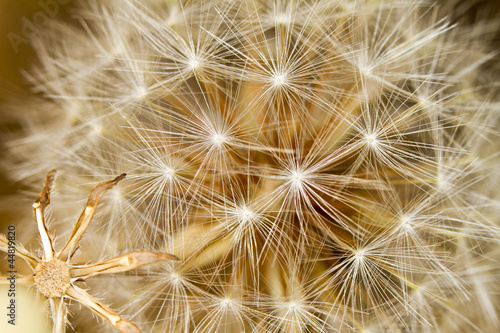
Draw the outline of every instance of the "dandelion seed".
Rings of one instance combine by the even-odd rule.
[[[242,207],[244,208],[239,209],[237,214],[239,218],[242,222],[247,222],[254,218],[254,213],[247,208],[246,207]]]
[[[219,145],[219,146],[226,142],[227,138],[225,136],[218,134],[217,134],[213,136],[213,141],[215,145]]]
[[[101,136],[103,132],[103,128],[102,125],[97,122],[93,122],[91,125],[91,135],[97,137]]]
[[[365,251],[363,250],[357,250],[354,252],[356,259],[357,260],[361,260],[363,259],[365,255]]]
[[[365,139],[370,146],[374,148],[377,147],[377,146],[379,142],[376,136],[377,135],[372,134],[365,136]]]
[[[177,284],[181,282],[181,278],[179,274],[175,272],[173,273],[172,273],[170,277],[171,277],[172,281]]]
[[[224,298],[221,302],[222,307],[229,307],[231,306],[232,300],[228,298]]]
[[[139,99],[146,97],[148,93],[148,91],[146,87],[140,87],[136,90],[135,96]]]
[[[189,60],[189,67],[194,71],[196,71],[199,67],[200,69],[201,63],[197,58],[196,58],[192,58],[194,59]]]
[[[276,23],[276,25],[287,25],[291,22],[290,17],[287,13],[281,12],[279,13],[277,13],[275,21]]]
[[[164,175],[169,179],[173,178],[175,174],[175,170],[173,168],[167,167],[164,170]]]
[[[118,202],[120,202],[122,199],[122,195],[123,195],[121,191],[117,189],[113,189],[111,192],[112,200]]]
[[[303,173],[299,172],[293,172],[291,178],[292,182],[298,185],[300,185],[304,179],[304,177]]]
[[[411,232],[413,228],[412,223],[412,216],[404,215],[400,218],[400,227],[407,232]]]
[[[274,76],[273,81],[273,85],[278,87],[282,85],[286,84],[286,76],[283,74],[279,75]]]

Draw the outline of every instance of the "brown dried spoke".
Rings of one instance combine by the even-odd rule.
[[[102,195],[109,189],[115,185],[127,175],[123,174],[112,180],[100,183],[93,189],[88,199],[87,203],[78,220],[68,241],[62,250],[58,253],[57,257],[63,261],[73,254],[77,247],[77,245],[87,228],[92,219]]]
[[[53,258],[54,251],[53,246],[52,240],[48,232],[47,227],[44,216],[44,212],[46,207],[50,202],[50,190],[54,180],[55,176],[56,170],[51,170],[47,175],[45,184],[43,189],[39,197],[33,204],[34,214],[34,218],[37,224],[37,225],[42,243],[44,254],[44,259],[49,260]]]
[[[64,301],[64,298],[49,298],[49,302],[53,321],[53,333],[63,333],[66,331],[67,311],[67,307]]]
[[[72,285],[67,291],[67,295],[71,298],[83,304],[89,308],[95,313],[107,321],[121,332],[126,333],[142,333],[137,326],[131,322],[124,319],[120,316],[114,311],[106,305],[93,297],[81,288]]]
[[[50,205],[50,191],[55,178],[56,170],[54,169],[49,172],[46,177],[46,181],[41,193],[39,197],[35,202],[35,204],[40,206],[42,213],[43,213],[45,208],[49,203]]]
[[[30,285],[33,284],[34,280],[33,276],[29,276],[19,277],[17,275],[15,280],[16,284]],[[0,275],[0,285],[6,285],[10,284],[10,281],[8,280],[9,276],[6,276]]]
[[[29,252],[20,244],[16,242],[15,243],[15,247],[16,255],[24,260],[33,268],[38,264],[38,259]],[[0,234],[0,251],[2,251],[8,253],[9,246],[9,242],[7,238],[2,234]]]
[[[109,274],[129,271],[142,266],[165,260],[178,260],[177,256],[165,253],[159,253],[148,251],[137,251],[112,258],[93,264],[81,266],[74,266],[71,270],[71,275],[75,278],[85,279],[94,276],[105,274]]]

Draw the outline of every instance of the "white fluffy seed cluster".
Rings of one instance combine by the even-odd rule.
[[[54,23],[33,42],[41,63],[27,75],[39,95],[14,106],[20,130],[8,134],[6,163],[9,175],[24,184],[38,184],[49,169],[59,169],[54,204],[77,209],[96,182],[127,172],[128,179],[107,194],[86,237],[96,242],[96,257],[107,246],[118,251],[142,247],[173,253],[182,259],[150,270],[130,286],[132,296],[125,306],[146,332],[493,332],[499,330],[499,210],[498,97],[494,95],[500,81],[490,74],[497,53],[487,43],[498,27],[490,21],[466,25],[443,18],[439,7],[424,1],[325,1],[230,1],[181,1],[91,0],[77,14],[79,24]],[[62,222],[73,219],[70,210],[59,221],[58,230],[72,230]],[[57,188],[62,192],[75,194],[57,198]]]

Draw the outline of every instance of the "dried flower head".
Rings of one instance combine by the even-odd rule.
[[[92,276],[130,271],[138,267],[166,260],[177,260],[177,257],[170,254],[147,251],[137,251],[91,264],[74,264],[71,259],[95,212],[100,199],[104,192],[124,178],[125,174],[120,175],[111,181],[103,182],[96,186],[89,196],[87,203],[75,226],[71,235],[65,246],[59,251],[54,251],[52,238],[49,233],[44,216],[44,210],[50,202],[50,191],[55,175],[55,169],[47,175],[45,185],[38,199],[33,205],[34,215],[43,249],[43,254],[41,258],[27,250],[20,244],[15,245],[16,255],[25,260],[30,266],[34,273],[30,276],[21,277],[21,282],[32,285],[49,300],[52,318],[54,323],[53,333],[62,333],[66,331],[67,317],[66,299],[74,300],[89,308],[100,317],[108,322],[121,332],[126,333],[141,332],[135,324],[123,318],[109,307],[89,294],[85,290],[78,286],[78,282],[84,281]],[[9,243],[5,236],[0,234],[0,250],[7,252]],[[3,276],[1,280],[7,280]]]

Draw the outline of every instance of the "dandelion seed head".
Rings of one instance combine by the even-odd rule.
[[[226,308],[231,306],[232,304],[232,300],[228,297],[226,297],[222,299],[220,303],[223,308]]]
[[[199,70],[202,64],[201,60],[197,57],[192,57],[194,58],[189,59],[188,63],[188,67],[193,71]]]
[[[438,173],[436,178],[437,188],[442,192],[444,192],[448,190],[452,187],[452,183],[450,183],[450,176],[441,171],[439,172]]]
[[[123,194],[121,190],[119,188],[115,187],[110,192],[111,195],[110,196],[113,202],[118,203],[122,201],[123,199]]]
[[[287,77],[286,74],[277,74],[275,75],[274,75],[271,82],[274,87],[278,87],[282,86],[286,84]]]
[[[174,284],[178,284],[181,283],[181,277],[179,273],[177,272],[173,272],[170,274],[170,278],[171,280]]]
[[[369,331],[409,331],[414,332],[441,331],[441,320],[463,315],[458,304],[478,296],[464,270],[480,256],[493,260],[500,253],[493,237],[498,228],[496,171],[500,157],[493,143],[498,141],[498,79],[494,79],[493,47],[480,29],[497,30],[498,24],[461,23],[460,17],[446,18],[439,5],[426,1],[180,1],[90,0],[75,26],[55,24],[36,35],[32,44],[40,56],[39,66],[27,76],[43,102],[16,106],[21,112],[8,114],[6,151],[2,164],[7,175],[28,189],[50,164],[65,170],[60,185],[80,189],[83,182],[98,182],[97,176],[129,170],[133,176],[126,186],[108,191],[105,197],[112,207],[99,213],[94,221],[107,243],[131,248],[164,246],[182,253],[178,271],[149,269],[140,273],[158,279],[129,306],[150,332],[230,332]],[[487,332],[500,326],[494,303],[475,325]],[[476,269],[478,290],[490,290],[484,274]],[[432,290],[419,298],[415,290],[426,282]],[[96,176],[82,181],[81,174]],[[464,330],[479,330],[469,324]]]
[[[430,97],[423,95],[419,95],[417,96],[418,100],[418,103],[421,108],[425,109],[432,105],[432,101],[431,101]]]
[[[359,73],[360,73],[362,77],[368,78],[373,76],[373,69],[371,66],[365,65],[360,65],[359,67],[358,65]]]
[[[212,137],[212,141],[213,145],[217,146],[221,146],[226,143],[227,143],[228,139],[225,135],[216,133],[218,134],[213,135]]]
[[[141,86],[137,88],[135,93],[134,95],[137,99],[141,99],[146,97],[148,95],[148,91],[146,87],[142,86]]]
[[[401,216],[400,221],[400,226],[407,230],[411,230],[412,228],[412,216],[407,214],[405,214]]]
[[[102,135],[104,129],[102,125],[98,122],[97,121],[93,121],[90,126],[91,128],[90,134],[94,137],[98,137]]]
[[[289,14],[284,12],[280,12],[275,14],[275,21],[276,25],[287,25],[291,22],[291,18]]]
[[[366,138],[364,138],[368,145],[373,148],[377,147],[377,146],[379,142],[376,135],[374,134],[369,134],[364,137]]]
[[[296,186],[301,187],[305,179],[305,176],[303,172],[299,171],[293,171],[290,176],[290,180],[293,185]]]
[[[359,261],[364,259],[365,255],[365,250],[363,249],[359,250],[354,251],[354,255],[356,260],[360,260]]]
[[[241,222],[246,222],[250,221],[255,218],[255,213],[253,212],[245,206],[238,209],[237,212],[238,217]]]
[[[173,168],[169,167],[165,167],[163,171],[164,171],[164,175],[167,179],[171,179],[175,176],[175,172],[176,172]]]

